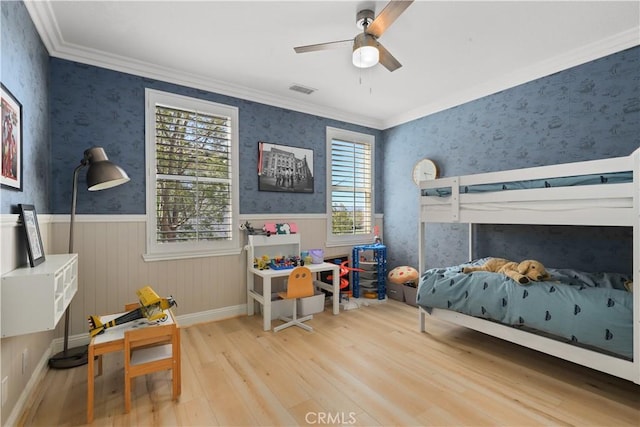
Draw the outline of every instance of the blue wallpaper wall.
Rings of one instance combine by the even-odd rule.
[[[49,57],[22,2],[1,2],[1,79],[24,106],[24,192],[1,189],[0,213],[10,213],[17,203],[34,203],[40,213],[69,213],[72,172],[87,147],[102,144],[111,158],[126,169],[133,179],[128,184],[99,193],[81,192],[78,202],[78,213],[142,214],[145,209],[144,158],[144,87],[150,87],[240,107],[241,213],[325,213],[325,126],[333,126],[376,135],[376,212],[385,214],[385,242],[389,247],[389,265],[417,265],[417,190],[411,181],[410,170],[417,159],[428,156],[436,160],[445,176],[626,155],[640,146],[640,47],[630,49],[475,101],[380,132],[345,123],[198,90]],[[537,257],[551,265],[560,258],[573,258],[576,267],[599,261],[612,266],[628,259],[629,230],[606,231],[589,228],[544,227],[524,237],[531,227],[513,226],[480,226],[477,231],[476,255],[512,254],[517,257]],[[257,144],[259,140],[313,149],[316,183],[313,195],[257,192]],[[464,225],[429,225],[430,243],[427,259],[428,265],[446,265],[467,260],[467,230]],[[586,248],[607,247],[602,257]]]
[[[2,1],[0,5],[1,11],[0,39],[1,71],[0,80],[23,106],[23,192],[3,187],[0,190],[0,213],[5,214],[14,212],[18,203],[34,204],[38,213],[48,213],[50,209],[49,199],[50,165],[49,153],[50,149],[49,135],[48,80],[49,67],[48,54],[37,32],[23,3]]]
[[[131,181],[125,185],[95,193],[84,192],[79,194],[77,212],[81,214],[145,214],[145,178],[144,89],[150,88],[208,100],[238,107],[240,124],[240,214],[282,213],[324,213],[326,204],[326,155],[325,127],[330,126],[376,135],[377,167],[382,171],[382,132],[377,130],[208,92],[59,59],[51,59],[52,183],[51,188],[53,213],[67,213],[70,206],[73,169],[79,164],[85,149],[95,145],[103,146],[111,160],[121,165],[131,177]],[[259,141],[269,142],[314,150],[314,166],[315,190],[313,194],[295,194],[258,191],[257,163]],[[382,178],[379,174],[377,181],[376,212],[382,212]],[[80,186],[85,185],[85,176],[81,173]]]
[[[385,242],[389,246],[388,261],[390,265],[418,265],[418,190],[412,181],[410,171],[417,160],[429,156],[439,164],[442,177],[628,155],[640,146],[640,47],[636,47],[425,117],[384,131],[384,184],[387,190],[384,195]],[[584,253],[606,244],[610,247],[596,259],[615,268],[619,263],[622,248],[631,249],[628,232],[604,230],[590,228],[563,233],[562,227],[541,228],[525,235],[530,227],[480,226],[477,231],[481,246],[476,246],[476,256],[518,256],[538,259],[551,266],[566,262],[577,268],[594,266],[588,262],[597,258]],[[426,261],[428,266],[453,265],[467,260],[467,226],[434,224],[426,228],[430,237]],[[577,241],[585,241],[585,232],[591,244],[576,251]]]

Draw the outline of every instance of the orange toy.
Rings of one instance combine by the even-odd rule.
[[[349,267],[346,265],[350,262],[347,260],[348,261],[343,261],[340,265],[340,289],[344,289],[344,288],[348,287],[349,283],[348,279],[344,277],[349,274],[349,271],[356,271],[360,272],[365,271],[359,268],[355,268]],[[326,277],[329,281],[333,279],[332,275],[330,275]]]

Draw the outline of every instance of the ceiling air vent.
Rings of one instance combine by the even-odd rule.
[[[296,84],[294,84],[288,88],[290,89],[290,90],[302,93],[306,95],[308,95],[316,91],[316,89],[311,88]]]

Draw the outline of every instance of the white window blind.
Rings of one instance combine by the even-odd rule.
[[[218,104],[150,91],[148,106],[148,124],[152,125],[153,143],[148,145],[147,152],[153,160],[153,171],[149,177],[153,185],[148,202],[148,215],[154,215],[149,228],[148,253],[175,253],[213,250],[232,247],[237,238],[236,215],[237,171],[236,115],[233,108],[219,108]]]
[[[331,221],[330,228],[332,236],[370,236],[373,231],[374,214],[373,209],[373,136],[366,135],[329,128],[328,135],[330,166],[330,191]]]

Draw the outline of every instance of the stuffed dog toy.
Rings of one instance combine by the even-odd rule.
[[[463,269],[464,274],[476,271],[484,271],[504,274],[519,283],[524,285],[532,281],[540,281],[551,278],[542,263],[534,260],[526,260],[519,263],[505,259],[499,258],[489,258],[485,264],[481,266],[467,267]]]

